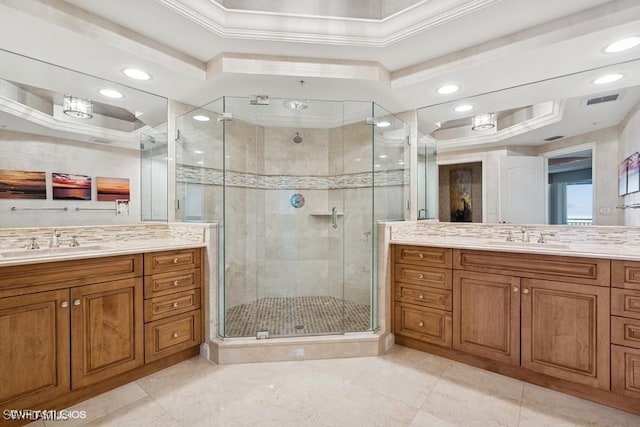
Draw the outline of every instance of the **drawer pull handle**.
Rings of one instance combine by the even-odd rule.
[[[179,260],[178,258],[173,258],[173,263],[176,264],[180,261]]]
[[[173,308],[178,308],[178,302],[174,302],[172,305]]]
[[[424,274],[420,273],[419,276],[420,279],[424,279]]]
[[[519,288],[514,286],[512,290],[514,291],[512,292],[518,292],[519,290]]]
[[[179,285],[179,281],[177,280],[176,279],[173,283],[173,286],[177,286]]]
[[[529,293],[529,289],[525,288],[522,290],[523,295],[524,294],[528,294]]]
[[[81,303],[80,299],[77,299],[73,301],[74,306],[79,306]]]
[[[179,337],[179,333],[178,332],[174,332],[172,336],[174,337],[172,338],[177,338]]]
[[[424,254],[423,253],[419,253],[419,258],[423,259],[424,258]]]
[[[424,299],[424,295],[423,294],[419,294],[418,297],[420,299]]]
[[[424,326],[424,322],[423,321],[419,321],[418,324],[419,327],[423,327]]]
[[[68,301],[64,301],[62,302],[61,302],[60,306],[63,308],[67,308],[69,305]]]

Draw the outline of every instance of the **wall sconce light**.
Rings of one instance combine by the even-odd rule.
[[[486,113],[477,115],[472,118],[472,130],[476,131],[480,130],[484,130],[491,129],[496,127],[496,117],[494,113]]]
[[[64,95],[63,102],[63,113],[70,116],[80,118],[86,119],[90,119],[93,117],[92,110],[93,105],[91,100],[87,99],[80,98],[69,95]]]

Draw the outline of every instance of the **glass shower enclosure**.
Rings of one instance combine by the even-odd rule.
[[[224,97],[177,118],[176,125],[180,135],[176,142],[176,217],[178,221],[219,222],[219,253],[218,336],[222,338],[237,337],[279,337],[349,333],[376,330],[375,223],[379,220],[402,220],[405,214],[408,181],[409,126],[374,103],[291,99]]]

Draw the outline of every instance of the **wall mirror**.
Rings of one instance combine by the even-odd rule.
[[[136,223],[142,220],[167,220],[167,99],[145,92],[9,52],[0,49],[0,227],[17,227]],[[115,200],[130,200],[119,208]]]
[[[625,201],[636,196],[618,192],[620,163],[640,148],[638,127],[640,119],[640,60],[632,60],[582,72],[426,107],[418,110],[418,185],[419,219],[436,219],[443,221],[568,224],[573,225],[617,225],[625,223],[623,209]],[[606,76],[612,81],[599,84],[597,80]]]

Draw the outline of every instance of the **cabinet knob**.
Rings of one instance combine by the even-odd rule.
[[[522,292],[523,294],[527,294],[529,293],[529,289],[525,288],[523,288]]]
[[[173,263],[176,264],[180,261],[179,260],[178,258],[173,258]]]
[[[178,302],[174,302],[172,305],[173,308],[178,308]]]
[[[424,279],[424,274],[420,273],[419,276],[420,279]]]
[[[179,281],[177,280],[176,279],[173,283],[173,286],[177,286],[179,285]]]
[[[419,294],[418,297],[420,299],[424,299],[424,295],[423,294]]]
[[[419,327],[423,327],[424,326],[424,322],[423,321],[419,321],[418,324]]]
[[[62,302],[61,302],[60,306],[63,308],[67,308],[69,305],[68,301],[64,301]]]
[[[423,253],[419,253],[419,258],[422,258],[420,259],[424,258],[424,254]]]
[[[81,300],[79,299],[77,299],[73,301],[73,305],[75,306],[79,306],[81,304]]]
[[[514,286],[513,289],[512,287],[513,292],[518,292],[519,290],[519,288]]]
[[[179,337],[179,333],[177,332],[175,332],[172,334],[173,338],[177,338]]]

